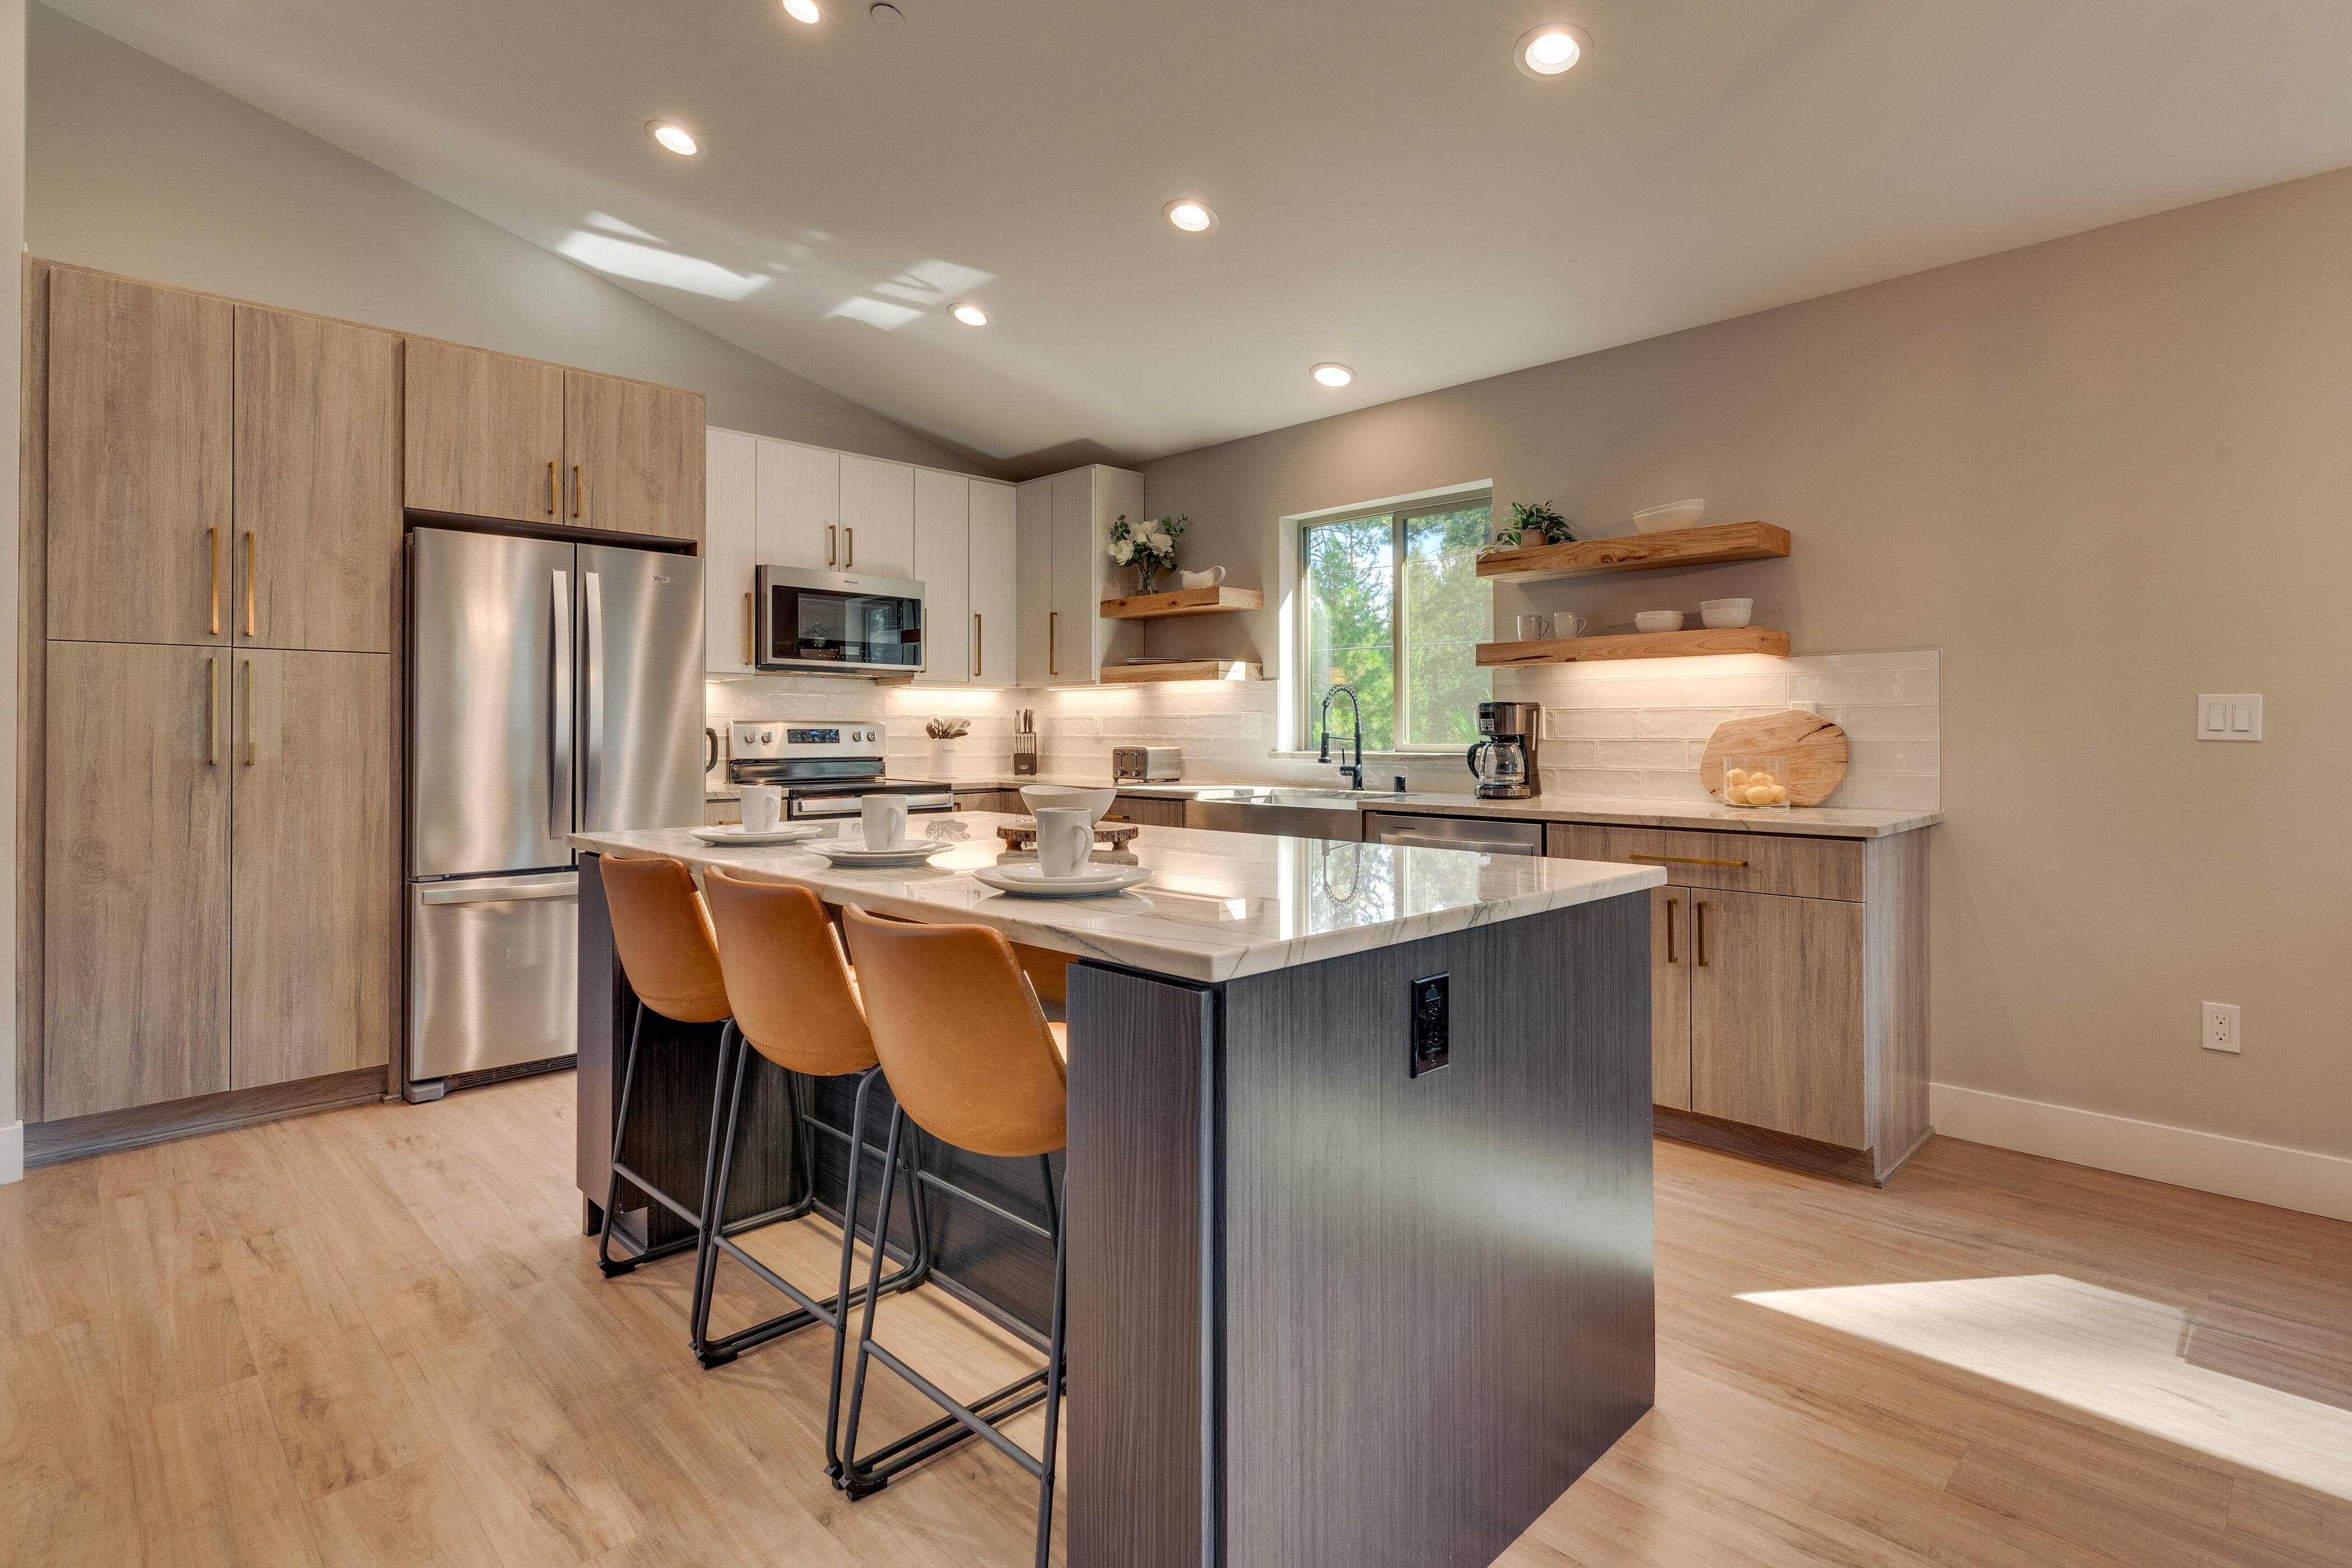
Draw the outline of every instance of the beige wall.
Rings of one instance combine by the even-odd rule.
[[[29,6],[30,79],[25,236],[40,257],[704,392],[712,424],[915,463],[980,473],[982,465],[705,331],[483,219],[58,13]]]
[[[1491,476],[1500,500],[1554,499],[1571,520],[1613,532],[1637,506],[1702,495],[1713,521],[1763,517],[1793,531],[1790,561],[1497,590],[1496,616],[1573,606],[1606,624],[1721,595],[1754,595],[1759,623],[1789,628],[1798,653],[1941,648],[1945,825],[1932,831],[1934,1075],[1948,1084],[2335,1155],[2352,1155],[2352,1031],[2341,982],[2352,933],[2352,837],[2341,824],[2352,777],[2345,593],[2352,565],[2352,170],[2259,191],[1936,271],[1154,462],[1145,468],[1150,510],[1191,514],[1187,564],[1226,563],[1238,584],[1276,588],[1278,517]],[[2199,691],[2263,692],[2267,739],[2258,746],[2196,743],[2192,705]],[[1277,647],[1272,608],[1249,631],[1213,619],[1153,628],[1153,654]],[[2243,1005],[2244,1055],[2201,1051],[2198,1006],[2205,999]]]

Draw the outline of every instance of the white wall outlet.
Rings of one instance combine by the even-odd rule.
[[[2262,741],[2263,700],[2261,694],[2200,694],[2198,699],[2197,740],[2214,742],[2258,742]]]
[[[2206,1049],[2237,1054],[2242,1050],[2241,1010],[2238,1005],[2202,1003],[2202,1045]]]

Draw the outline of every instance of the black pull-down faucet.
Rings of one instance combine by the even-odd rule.
[[[1344,694],[1349,701],[1352,723],[1353,764],[1342,763],[1339,770],[1349,780],[1351,788],[1360,791],[1363,789],[1363,773],[1361,759],[1360,710],[1356,693],[1345,683],[1336,683],[1328,689],[1322,701],[1319,721],[1322,732],[1318,762],[1327,763],[1331,762],[1330,752],[1331,739],[1328,728],[1329,713],[1333,699]]]

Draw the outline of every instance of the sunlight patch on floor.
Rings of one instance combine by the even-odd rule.
[[[1739,1300],[1970,1372],[2201,1453],[2352,1501],[2352,1413],[2192,1364],[2183,1358],[2194,1325],[2186,1311],[2055,1275],[2045,1275],[1745,1293]]]

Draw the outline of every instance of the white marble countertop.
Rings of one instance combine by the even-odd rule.
[[[584,851],[673,856],[698,870],[718,864],[752,878],[806,887],[826,900],[918,920],[985,923],[1017,942],[1201,982],[1220,982],[1648,889],[1665,881],[1655,868],[1150,826],[1131,843],[1132,857],[1098,852],[1097,859],[1139,863],[1155,872],[1151,881],[1117,896],[1069,901],[997,894],[968,874],[1007,857],[994,829],[1020,818],[993,813],[915,817],[909,831],[952,846],[927,866],[848,870],[794,846],[758,849],[708,846],[680,827],[572,834],[568,842]]]

